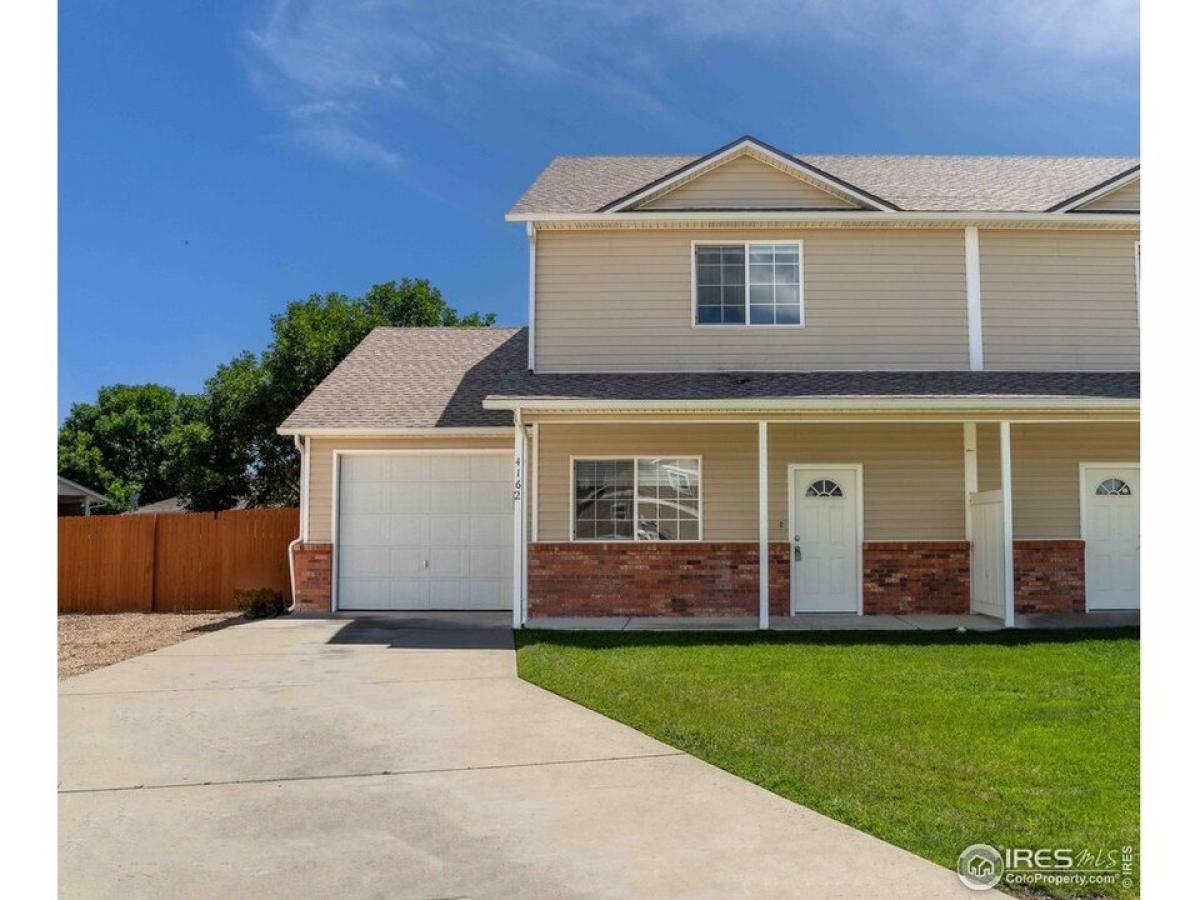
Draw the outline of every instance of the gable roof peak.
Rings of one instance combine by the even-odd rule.
[[[660,194],[679,181],[716,167],[753,149],[767,156],[785,172],[813,182],[835,194],[851,200],[869,209],[880,210],[898,210],[895,205],[798,157],[788,153],[750,134],[746,134],[704,155],[686,162],[664,175],[655,179],[599,208],[596,212],[617,212],[627,210],[653,195]]]

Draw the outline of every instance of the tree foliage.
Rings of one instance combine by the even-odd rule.
[[[118,512],[130,507],[136,498],[141,503],[153,502],[175,495],[167,439],[172,433],[197,421],[202,405],[201,397],[177,393],[171,388],[155,384],[130,385],[117,384],[101,388],[95,403],[76,403],[59,429],[58,450],[58,472],[65,477],[106,494],[110,501],[101,511]]]
[[[282,313],[271,316],[271,341],[260,355],[246,351],[216,369],[200,395],[182,395],[160,385],[116,386],[101,389],[98,405],[81,404],[74,408],[59,433],[59,470],[64,476],[101,489],[124,504],[140,490],[142,503],[178,495],[191,510],[227,509],[242,502],[249,506],[295,505],[298,501],[299,460],[292,440],[275,434],[282,421],[375,326],[434,327],[486,327],[495,323],[494,313],[460,315],[426,279],[405,279],[374,285],[360,298],[337,293],[317,294],[288,304]],[[125,396],[118,402],[111,392],[139,392],[139,403]],[[105,404],[113,407],[106,416],[89,412]]]

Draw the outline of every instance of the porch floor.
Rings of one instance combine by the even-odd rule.
[[[802,614],[770,617],[770,629],[784,631],[931,631],[963,628],[969,631],[992,631],[1004,629],[1002,620],[977,614],[946,615],[926,614],[900,615]],[[645,630],[674,631],[749,631],[757,629],[757,617],[574,617],[530,618],[525,626],[532,629],[634,631]],[[1016,616],[1016,629],[1058,629],[1119,627],[1140,625],[1140,612],[1135,610],[1085,613],[1028,614]]]

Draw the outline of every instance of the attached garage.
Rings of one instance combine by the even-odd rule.
[[[351,451],[335,454],[334,608],[341,610],[504,610],[512,608],[513,535],[511,451],[480,450],[400,451]]]

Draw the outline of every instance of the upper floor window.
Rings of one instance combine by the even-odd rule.
[[[783,326],[801,327],[804,323],[802,267],[802,242],[694,243],[694,290],[693,294],[694,324],[698,326],[722,325]]]

